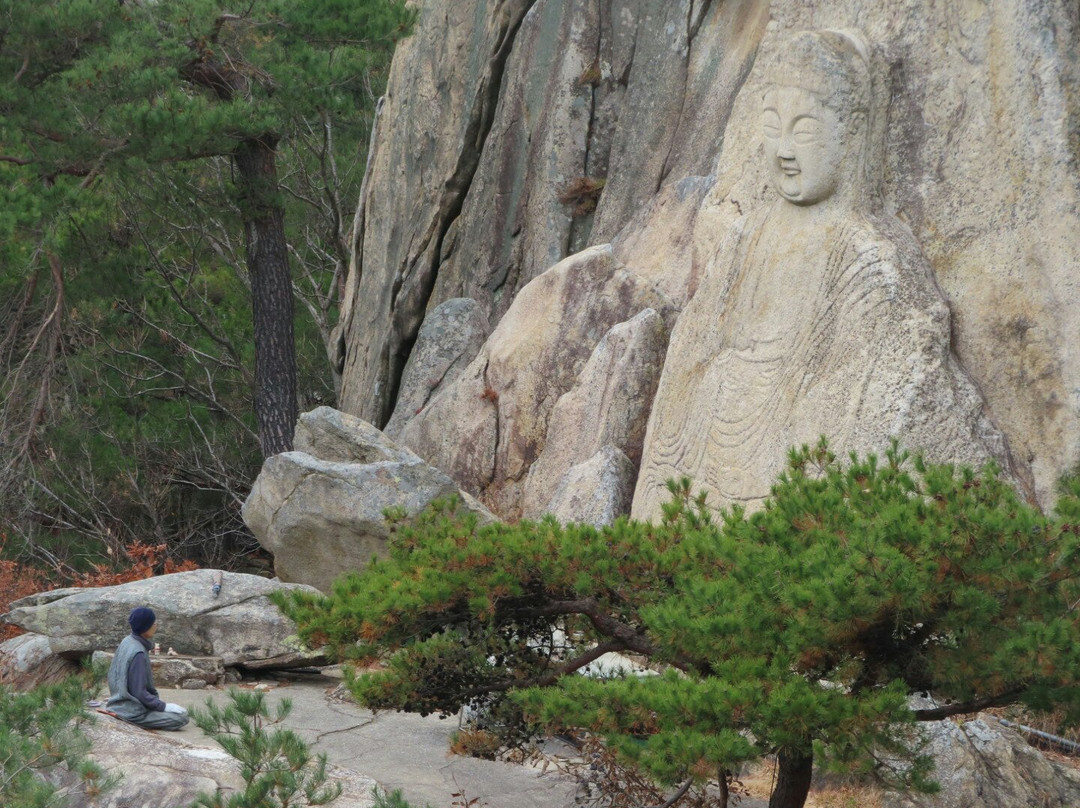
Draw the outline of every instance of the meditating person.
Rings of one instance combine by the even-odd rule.
[[[119,645],[108,672],[110,696],[106,706],[108,710],[123,719],[150,729],[179,730],[189,722],[187,711],[177,705],[162,701],[152,681],[149,652],[152,647],[152,639],[158,628],[154,612],[149,607],[136,607],[127,618],[131,632]]]
[[[635,518],[655,520],[670,497],[664,481],[689,475],[695,492],[704,489],[712,506],[759,507],[786,464],[789,448],[826,437],[837,454],[883,452],[894,438],[933,461],[979,464],[993,458],[1009,472],[1010,462],[1004,438],[985,412],[983,398],[951,349],[949,307],[909,228],[882,209],[872,190],[869,141],[872,95],[869,50],[857,33],[842,31],[797,33],[767,66],[761,97],[762,153],[774,200],[737,220],[708,266],[699,288],[674,329],[650,418],[632,511]]]

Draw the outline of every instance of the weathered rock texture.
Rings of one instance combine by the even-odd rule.
[[[61,681],[79,671],[79,664],[57,654],[53,651],[48,637],[33,633],[26,633],[0,643],[0,684],[8,685],[18,690],[28,690],[38,685]]]
[[[523,516],[533,519],[549,511],[565,518],[573,518],[574,509],[564,507],[555,512],[549,505],[558,488],[565,488],[564,476],[568,470],[588,460],[605,447],[621,455],[624,462],[616,464],[624,471],[628,466],[631,488],[640,462],[649,407],[655,392],[667,345],[668,331],[663,319],[653,309],[646,309],[627,322],[616,325],[602,338],[582,370],[573,388],[559,398],[552,411],[544,445],[537,461],[531,465],[523,494]],[[595,512],[588,520],[582,513],[581,520],[596,523]],[[609,460],[603,467],[609,469],[614,461]],[[566,504],[566,493],[558,498]],[[574,475],[579,479],[583,469]]]
[[[165,575],[109,587],[64,589],[41,593],[16,601],[2,620],[48,638],[52,653],[75,657],[90,655],[95,650],[113,650],[128,632],[127,616],[135,606],[148,606],[155,611],[160,626],[155,639],[163,648],[172,647],[179,653],[220,657],[226,665],[253,669],[310,665],[324,661],[318,651],[305,648],[296,637],[294,624],[280,613],[267,597],[271,592],[298,588],[296,584],[285,584],[254,576],[206,569]],[[221,594],[215,599],[211,590],[217,575],[221,575]]]
[[[392,438],[397,438],[408,421],[422,410],[444,385],[448,385],[458,378],[479,351],[489,331],[487,318],[474,300],[467,298],[454,298],[434,308],[425,319],[404,370],[393,414],[385,428],[385,433]]]
[[[294,443],[299,450],[268,457],[243,507],[243,518],[261,544],[275,555],[275,570],[281,580],[312,585],[325,592],[346,571],[363,569],[373,557],[385,553],[390,530],[383,512],[389,507],[403,508],[408,516],[418,514],[433,500],[460,495],[466,507],[487,519],[493,518],[485,508],[460,490],[453,480],[360,419],[323,407],[301,416]]]
[[[455,296],[477,299],[495,325],[522,287],[557,261],[588,243],[608,242],[666,179],[710,174],[733,95],[750,64],[768,16],[767,3],[646,0],[502,0],[424,0],[417,31],[396,53],[373,157],[354,274],[358,276],[346,336],[346,362],[341,406],[381,426],[392,410],[398,381],[426,309]],[[558,200],[580,179],[606,180],[595,214],[585,212],[577,199],[565,204]]]
[[[570,390],[598,345],[611,328],[651,308],[641,338],[658,357],[667,332],[662,318],[673,314],[672,304],[650,284],[621,265],[607,246],[576,253],[532,281],[520,294],[474,360],[457,381],[446,388],[402,431],[402,441],[504,516],[520,515],[522,492],[528,471],[545,447],[550,417],[560,396]],[[618,334],[611,343],[624,362],[633,365],[637,354],[628,346],[623,351]],[[598,380],[592,390],[598,403],[615,392]],[[633,442],[633,430],[612,425],[611,433],[621,432],[620,442]],[[599,357],[597,364],[619,365],[619,359]],[[625,406],[606,406],[615,419]],[[578,459],[584,460],[597,450],[597,445]],[[647,387],[647,378],[633,382]]]
[[[539,514],[547,513],[564,522],[578,522],[599,527],[612,524],[618,517],[628,513],[631,505],[637,468],[622,451],[610,445],[604,445],[594,456],[572,467],[558,480],[551,498],[539,510]]]
[[[226,673],[223,661],[220,657],[206,656],[168,656],[166,652],[158,654],[150,654],[149,658],[153,680],[156,687],[200,689],[208,685],[221,683],[226,680]],[[115,654],[110,651],[95,651],[92,656],[93,664],[107,667],[111,664]]]
[[[596,4],[573,0],[422,0],[419,28],[397,53],[375,145],[351,282],[342,407],[381,425],[393,410],[403,369],[426,312],[454,296],[473,298],[495,327],[528,281],[580,246],[612,242],[619,262],[683,306],[735,220],[766,205],[770,193],[762,160],[761,101],[767,59],[797,30],[858,27],[873,47],[874,95],[886,103],[873,124],[879,144],[871,158],[883,213],[904,221],[924,253],[952,313],[952,350],[982,396],[986,414],[1007,438],[1019,475],[1047,505],[1057,478],[1080,461],[1080,305],[1080,171],[1076,157],[1080,134],[1080,12],[1074,2],[866,3],[849,0],[728,0],[602,0]],[[557,198],[583,177],[593,191],[562,205]],[[799,290],[780,288],[780,305]]]
[[[399,461],[411,458],[411,452],[402,449],[379,430],[362,420],[328,407],[321,407],[300,415],[294,437],[294,450],[326,461],[365,464],[387,461]]]
[[[1080,804],[1080,771],[1052,760],[1031,746],[1015,732],[1002,726],[993,717],[981,716],[974,720],[962,722],[947,721],[933,722],[922,726],[929,740],[926,750],[935,760],[934,779],[941,785],[941,792],[933,795],[910,793],[884,793],[881,808],[1013,808],[1017,806],[1044,806],[1048,808],[1063,808]]]
[[[101,717],[84,729],[91,744],[90,758],[108,773],[122,776],[117,786],[93,799],[76,790],[69,800],[69,808],[128,808],[132,806],[184,806],[192,804],[200,793],[214,794],[220,789],[226,798],[243,788],[239,762],[220,749],[195,746],[167,733],[148,731],[111,718]],[[376,784],[374,780],[330,764],[328,771],[330,781],[342,784],[342,795],[334,804],[343,808],[368,808],[374,804],[372,790]]]

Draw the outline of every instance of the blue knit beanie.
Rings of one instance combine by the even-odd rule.
[[[146,631],[155,623],[156,619],[155,613],[149,607],[136,607],[130,614],[128,620],[130,626],[133,633],[137,635],[141,635]]]

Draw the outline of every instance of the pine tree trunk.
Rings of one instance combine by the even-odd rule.
[[[804,750],[781,750],[778,754],[778,766],[777,781],[769,802],[769,808],[803,808],[806,800],[812,779],[813,759],[812,747],[808,747]]]
[[[251,287],[255,350],[255,412],[262,452],[265,457],[292,449],[293,434],[298,415],[296,387],[296,364],[293,325],[293,295],[284,228],[284,209],[279,199],[276,163],[276,138],[268,136],[243,142],[234,153],[237,167],[246,244],[246,255]]]

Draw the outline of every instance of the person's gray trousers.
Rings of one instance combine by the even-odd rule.
[[[158,711],[148,711],[141,719],[124,719],[149,729],[179,730],[190,722],[187,714],[181,714]]]

